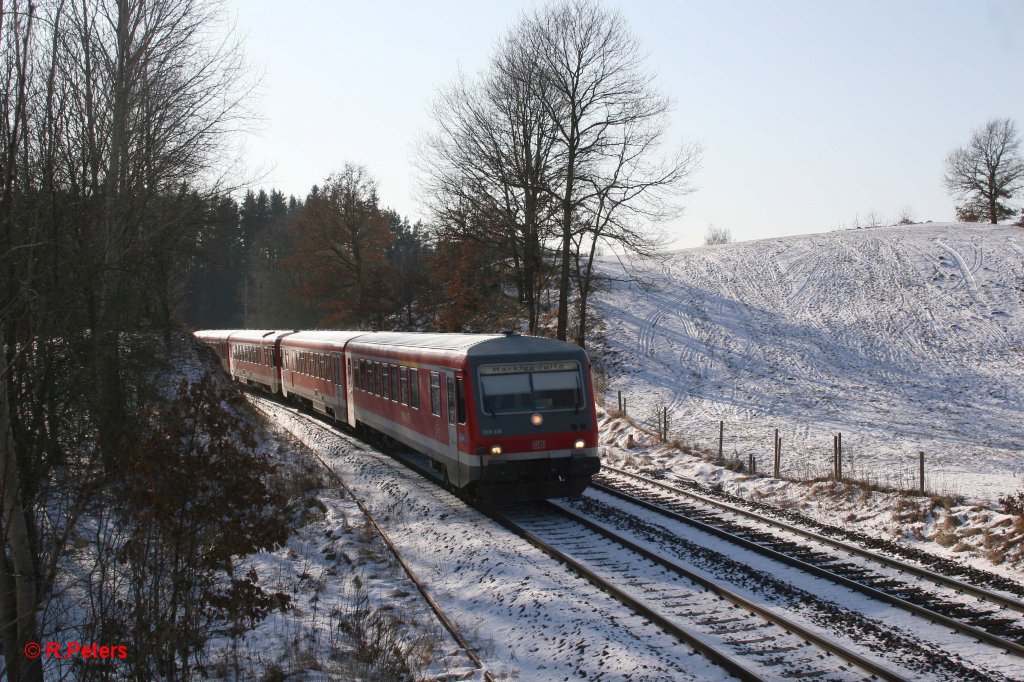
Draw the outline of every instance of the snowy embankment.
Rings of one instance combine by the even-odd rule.
[[[260,409],[279,426],[321,458],[350,486],[374,515],[413,570],[475,648],[495,678],[532,680],[620,678],[626,670],[632,680],[726,680],[722,670],[626,607],[608,599],[597,588],[443,489],[349,436],[324,429],[278,405],[257,400]],[[295,635],[326,640],[331,633],[328,615],[347,603],[343,578],[354,572],[381,574],[383,560],[368,566],[342,533],[336,514],[329,513],[322,527],[314,526],[305,547],[291,540],[290,562],[303,564],[322,584],[312,595],[303,584],[294,594],[295,609],[308,614],[319,600],[320,620],[289,626],[295,615],[273,617],[245,636],[247,650],[278,650]],[[418,679],[479,679],[482,674],[454,664],[458,654],[444,635],[430,652],[446,654],[441,663],[409,676]],[[401,577],[391,575],[386,589],[370,588],[372,601],[385,608],[398,589]],[[323,572],[326,553],[347,552],[357,560],[345,566],[334,560],[327,566],[342,566],[341,575]],[[262,574],[274,574],[283,558],[280,552],[253,557]],[[412,613],[410,602],[395,607],[403,616]],[[333,541],[321,549],[320,531]],[[416,591],[406,584],[402,594]],[[354,514],[349,516],[348,525],[356,523]],[[419,627],[430,619],[423,615]]]
[[[803,479],[831,476],[833,433],[843,433],[844,474],[860,480],[902,488],[917,488],[919,452],[925,453],[925,486],[930,492],[989,503],[1024,486],[1024,246],[1024,229],[958,224],[927,224],[836,232],[683,250],[625,272],[618,259],[606,258],[598,267],[612,279],[597,296],[595,309],[604,322],[604,361],[610,377],[608,404],[614,408],[618,390],[625,398],[629,417],[654,429],[658,410],[668,407],[669,438],[717,453],[720,421],[725,421],[724,455],[745,461],[753,453],[760,471],[771,471],[775,428],[783,441],[782,476]]]

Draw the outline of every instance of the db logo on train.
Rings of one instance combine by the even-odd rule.
[[[532,443],[532,449],[537,450],[543,450],[546,446],[546,440],[534,440]]]

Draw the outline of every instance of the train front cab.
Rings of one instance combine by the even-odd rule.
[[[489,344],[497,350],[506,345],[527,351],[513,355],[475,355],[471,349],[466,395],[460,395],[456,384],[454,395],[450,385],[446,394],[455,398],[455,421],[460,417],[459,404],[464,399],[468,404],[466,411],[475,417],[473,454],[465,460],[470,470],[464,473],[472,482],[473,496],[484,501],[521,500],[574,496],[580,495],[600,468],[597,444],[598,437],[588,359],[582,349],[555,341],[525,337],[514,337]],[[449,416],[453,404],[449,398]]]

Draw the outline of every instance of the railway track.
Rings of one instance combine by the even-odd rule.
[[[346,493],[356,504],[374,531],[383,541],[392,555],[435,615],[440,623],[449,633],[483,677],[486,682],[495,682],[493,675],[486,667],[474,648],[470,646],[465,638],[454,622],[430,593],[425,585],[402,556],[395,544],[379,524],[364,503],[333,468],[318,454],[314,452],[312,454],[329,475]],[[259,400],[265,400],[305,421],[309,424],[333,435],[337,435],[337,431],[332,427],[322,422],[319,417],[315,417],[295,407],[250,391],[249,395]]]
[[[1024,671],[1024,602],[1011,593],[986,588],[908,561],[867,549],[850,541],[824,535],[821,530],[840,535],[841,529],[808,530],[701,494],[606,466],[592,485],[592,489],[652,512],[668,521],[676,522],[783,564],[920,617],[922,623],[936,624],[1006,654],[1011,663],[1006,667]],[[997,576],[986,574],[994,582],[1005,585]]]
[[[728,580],[719,580],[687,561],[688,542],[677,537],[661,537],[652,545],[647,537],[619,529],[650,525],[638,514],[606,509],[590,495],[570,503],[545,503],[482,510],[681,643],[680,649],[702,652],[706,658],[737,678],[762,680],[810,677],[817,679],[1024,679],[1007,671],[1007,664],[976,667],[969,658],[943,650],[942,644],[887,630],[866,612],[836,606],[806,590],[794,589],[773,578],[762,578],[759,588],[780,596],[774,600],[751,594]],[[595,488],[603,495],[614,495],[679,523],[680,512],[668,508],[687,499],[694,505],[695,494],[609,468]],[[408,453],[396,457],[436,481],[424,458]],[[823,569],[816,577],[852,589],[853,578]],[[994,595],[1004,600],[1002,610],[1013,610],[1018,603],[1012,596]],[[955,592],[961,581],[948,577],[941,588]],[[962,622],[956,630],[982,639],[987,633],[964,628]],[[748,536],[729,540],[748,548],[757,543]],[[717,516],[739,514],[718,501]],[[1011,653],[1006,658],[1018,658],[1011,641],[1006,639],[1002,649]],[[726,555],[711,559],[719,566],[730,564]],[[948,626],[935,612],[924,617]],[[321,429],[335,431],[314,418],[310,421]],[[804,614],[788,613],[795,603]],[[734,572],[750,571],[748,566],[733,567]],[[844,555],[858,548],[841,546]],[[693,523],[709,526],[707,519]],[[417,585],[425,597],[427,588]]]
[[[512,513],[494,509],[481,510],[502,523],[644,618],[739,679],[758,680],[811,677],[816,679],[857,680],[868,678],[899,680],[905,677],[821,637],[797,624],[780,618],[737,595],[712,584],[678,566],[667,563],[620,538],[621,550],[633,560],[615,565],[594,566],[610,536],[601,529],[549,503],[537,503]],[[576,538],[571,554],[550,543],[552,528],[537,516],[537,509],[545,510],[540,516],[561,519],[587,531],[584,535],[570,531]],[[438,478],[423,458],[412,453],[390,453],[406,465],[438,483]],[[286,409],[326,432],[334,432],[331,427],[293,408]],[[580,544],[582,536],[591,539],[591,554]],[[341,485],[345,485],[322,458],[320,462]],[[427,591],[407,570],[425,596]],[[457,636],[466,651],[472,650]],[[431,599],[431,608],[440,609]],[[381,529],[384,540],[392,545]]]
[[[749,680],[804,678],[839,680],[871,679],[905,680],[906,672],[879,662],[756,603],[731,590],[650,551],[581,514],[551,503],[537,503],[529,505],[488,510],[492,517],[615,598],[739,678]]]

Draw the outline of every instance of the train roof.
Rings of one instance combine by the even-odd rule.
[[[375,332],[344,330],[318,330],[304,331],[282,330],[204,330],[195,332],[196,337],[209,340],[229,338],[233,341],[252,343],[272,341],[281,336],[283,346],[341,350],[349,343],[371,347],[387,347],[397,349],[415,349],[423,351],[479,357],[531,353],[582,351],[579,347],[569,343],[549,338],[508,334],[425,333],[417,332]]]
[[[562,341],[540,337],[498,334],[422,333],[399,333],[375,332],[353,339],[353,343],[400,348],[414,348],[419,350],[463,353],[468,356],[477,357],[496,355],[514,355],[522,353],[533,353],[563,351],[569,350],[582,351],[579,347]]]
[[[357,343],[363,343],[381,346],[412,348],[427,350],[456,351],[464,352],[472,347],[484,342],[505,337],[501,335],[485,334],[396,332],[395,332],[372,332],[353,340]]]
[[[237,330],[230,334],[230,342],[261,343],[272,343],[279,336],[285,334],[290,334],[292,330],[252,330],[247,329],[243,330]]]
[[[368,332],[360,331],[326,330],[313,330],[311,331],[297,331],[289,334],[282,339],[282,346],[293,346],[327,348],[335,350],[342,350],[346,343],[357,337],[369,334]]]
[[[198,330],[193,332],[194,336],[205,341],[206,340],[226,340],[229,335],[237,331],[228,329],[226,330]]]

